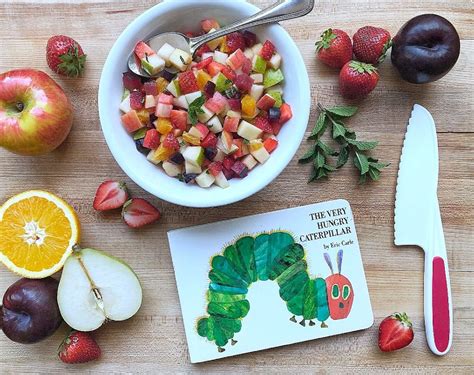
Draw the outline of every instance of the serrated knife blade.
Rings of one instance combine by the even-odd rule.
[[[452,341],[452,331],[453,318],[448,266],[444,237],[437,195],[438,173],[439,166],[437,137],[435,123],[429,111],[420,105],[415,104],[412,111],[406,133],[400,161],[395,202],[395,245],[415,245],[421,247],[425,252],[424,301],[425,329],[428,343],[431,350],[438,355],[444,355],[449,351]]]

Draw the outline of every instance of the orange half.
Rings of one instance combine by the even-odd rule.
[[[31,278],[43,278],[51,275],[60,270],[67,258],[72,252],[74,245],[78,243],[80,234],[80,227],[77,215],[72,207],[62,199],[48,192],[36,190],[21,193],[11,198],[0,207],[0,261],[10,270],[24,277]]]

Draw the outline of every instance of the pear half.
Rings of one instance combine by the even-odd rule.
[[[97,329],[106,321],[123,321],[133,316],[140,308],[142,301],[142,289],[139,281],[133,270],[122,261],[102,251],[87,248],[76,251],[66,260],[60,281],[57,295],[59,308],[64,321],[75,330],[82,331],[91,331]]]

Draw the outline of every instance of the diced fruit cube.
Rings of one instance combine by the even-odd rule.
[[[168,104],[158,103],[156,108],[155,115],[160,118],[169,118],[172,110],[173,109],[173,105],[172,104]]]
[[[172,133],[168,133],[165,137],[162,143],[163,147],[176,151],[179,151],[180,149],[179,141],[177,139]]]
[[[243,139],[239,138],[237,139],[233,139],[233,143],[237,148],[237,150],[231,155],[236,159],[241,158],[249,153],[248,147],[244,141]]]
[[[268,138],[263,142],[263,144],[266,150],[270,153],[272,153],[278,146],[278,140],[272,137]]]
[[[131,110],[130,101],[130,95],[127,95],[123,100],[120,105],[119,108],[122,112],[126,113],[130,111]]]
[[[160,135],[156,129],[149,129],[146,133],[143,144],[143,147],[145,147],[149,149],[155,149],[159,146],[160,142]]]
[[[233,111],[239,111],[239,113],[242,109],[241,99],[235,99],[231,98],[233,99],[228,99],[228,102],[227,100],[230,109]]]
[[[203,54],[202,59],[195,67],[197,70],[201,70],[207,67],[214,59],[214,53],[210,52],[210,53]]]
[[[197,78],[197,84],[199,88],[199,90],[203,90],[207,82],[211,80],[213,78],[203,70],[198,70],[196,80]]]
[[[211,174],[206,171],[204,172],[203,172],[195,178],[196,183],[201,187],[203,188],[207,188],[211,186],[214,183],[215,179]]]
[[[250,77],[254,80],[254,84],[259,84],[263,83],[263,74],[259,73],[254,73],[256,74],[251,74]]]
[[[262,43],[258,43],[256,44],[252,47],[251,47],[253,52],[254,52],[255,55],[259,55],[261,50],[263,46],[263,44]]]
[[[207,149],[208,148],[215,148],[217,144],[217,137],[214,132],[209,132],[209,133],[201,142],[201,146]]]
[[[254,121],[254,125],[261,130],[266,133],[273,133],[273,130],[271,125],[269,121],[266,117],[256,117]]]
[[[222,171],[216,176],[215,177],[215,181],[214,183],[218,186],[224,189],[229,187],[230,185],[227,179]]]
[[[207,45],[210,49],[214,51],[222,42],[222,41],[226,39],[223,38],[219,38],[212,40],[207,43]],[[215,31],[217,29],[213,28],[207,33],[211,33]]]
[[[145,100],[144,107],[147,109],[153,108],[153,110],[156,106],[156,103],[155,96],[151,95],[146,95]]]
[[[245,58],[245,59],[242,65],[241,70],[244,74],[250,75],[252,71],[252,63],[251,59]]]
[[[232,33],[227,35],[226,38],[226,45],[229,52],[231,53],[239,49],[243,50],[246,48],[246,44],[245,40],[243,36],[240,32],[234,32]]]
[[[290,105],[286,104],[288,103],[283,103],[281,107],[280,108],[281,113],[280,120],[280,124],[283,124],[290,120],[292,117],[292,111]]]
[[[166,118],[158,118],[155,123],[155,127],[160,134],[165,135],[169,133],[174,129],[170,120]]]
[[[126,130],[130,133],[132,133],[141,128],[145,126],[144,125],[140,120],[138,116],[137,111],[133,110],[131,110],[120,117],[124,126]]]
[[[245,60],[247,59],[241,49],[238,49],[234,52],[230,55],[231,56],[226,57],[226,61],[224,62],[234,70],[241,68]]]
[[[254,55],[252,62],[252,69],[254,72],[264,74],[267,69],[267,62],[259,55]]]
[[[163,168],[166,174],[171,177],[176,177],[182,173],[182,167],[168,161],[164,161],[162,165]]]
[[[196,175],[202,173],[202,169],[200,165],[196,165],[188,162],[189,161],[185,161],[185,170],[188,175],[196,174],[193,178],[193,179],[198,176]],[[185,179],[186,181],[186,178]]]
[[[278,135],[282,127],[282,125],[279,120],[272,120],[274,121],[270,121],[273,130],[273,134],[275,135]]]
[[[249,154],[242,159],[242,163],[247,167],[249,171],[253,169],[257,164],[258,163],[256,159],[250,154]]]
[[[152,81],[148,81],[143,84],[143,88],[142,89],[145,94],[154,96],[158,95],[158,91],[156,83],[153,79]]]
[[[281,55],[280,55],[277,53],[271,57],[271,58],[268,63],[269,66],[274,69],[279,69],[281,65],[282,59]]]
[[[143,109],[138,111],[137,110],[137,115],[140,120],[143,123],[141,124],[147,125],[150,121],[150,114],[147,110]]]
[[[142,83],[140,77],[131,72],[125,72],[124,74],[123,72],[122,80],[124,88],[129,90],[130,91],[137,90],[141,90],[142,86]]]
[[[192,60],[192,56],[188,53],[180,49],[176,48],[173,52],[170,57],[170,61],[171,65],[175,67],[181,71],[184,72],[189,64],[190,64]]]
[[[199,135],[196,135],[196,132],[198,132],[193,128],[191,128],[189,134],[188,132],[184,132],[183,135],[183,140],[187,143],[195,146],[199,146],[201,143],[201,141]],[[194,129],[194,133],[192,133],[190,132]]]
[[[280,92],[276,91],[270,91],[266,94],[272,97],[275,101],[274,107],[279,108],[280,108],[283,103],[282,95]]]
[[[226,154],[230,154],[233,148],[233,135],[228,132],[224,130],[225,131],[222,131],[219,138],[220,142],[218,142],[218,147],[222,149]]]
[[[188,71],[179,74],[178,79],[179,84],[180,88],[182,94],[187,94],[199,91],[199,87],[197,82],[196,77],[192,71]]]
[[[167,43],[166,43],[157,51],[157,55],[160,56],[165,62],[167,67],[171,65],[170,58],[175,49],[174,47]]]
[[[189,146],[184,150],[183,155],[184,159],[189,163],[197,166],[201,166],[201,165],[204,160],[204,150],[202,147],[198,146]]]
[[[217,49],[214,53],[214,61],[221,64],[225,64],[227,59],[228,59],[229,55],[218,50]]]
[[[214,94],[216,90],[216,85],[214,82],[210,81],[208,81],[205,85],[203,89],[204,94],[206,98],[207,99],[211,98]]]
[[[199,91],[195,91],[197,92],[194,92],[184,95],[188,104],[189,105],[194,102],[194,101],[202,96],[202,93]]]
[[[225,120],[224,121],[224,129],[225,131],[234,133],[237,132],[238,126],[240,121],[240,117],[234,117],[226,116]]]
[[[258,162],[262,164],[266,162],[270,156],[269,152],[265,149],[261,140],[253,140],[250,142],[249,149],[251,154]]]
[[[243,138],[247,139],[248,140],[253,140],[259,138],[262,134],[262,130],[244,120],[242,120],[238,128],[237,134]]]
[[[206,125],[199,123],[194,126],[194,128],[195,128],[199,131],[200,135],[200,139],[203,140],[210,132],[209,128]]]
[[[246,177],[248,174],[249,169],[248,169],[246,165],[241,162],[242,161],[237,160],[232,166],[231,170],[234,172],[237,177],[242,178]]]
[[[207,122],[207,126],[211,132],[216,133],[216,134],[221,132],[223,128],[220,120],[218,116],[214,116]]]
[[[273,54],[275,51],[275,46],[268,40],[266,40],[262,47],[261,51],[260,52],[260,56],[261,56],[267,61],[269,61],[273,55]]]
[[[183,130],[186,130],[187,126],[187,120],[188,114],[186,111],[182,110],[171,110],[170,113],[169,117],[172,124],[175,128]]]
[[[276,85],[284,80],[284,78],[283,74],[280,69],[275,70],[273,69],[269,69],[265,72],[264,77],[264,87],[267,88]]]
[[[155,81],[158,92],[159,93],[163,93],[166,89],[169,84],[169,83],[165,78],[161,77],[160,77]]]
[[[201,108],[201,111],[203,112],[199,112],[197,117],[198,117],[199,122],[203,123],[207,123],[214,115],[214,113],[208,109],[204,104]]]
[[[132,109],[136,110],[140,110],[145,107],[144,106],[145,96],[141,91],[132,91],[130,94],[130,105]]]
[[[229,67],[227,66],[223,66],[222,71],[222,72],[226,78],[232,81],[234,81],[236,77],[236,73]]]
[[[257,107],[262,110],[267,111],[272,107],[275,105],[276,101],[273,97],[268,94],[265,94],[265,95],[261,97],[257,103]]]
[[[174,97],[178,97],[182,94],[181,93],[178,80],[176,79],[174,79],[167,85],[166,90],[170,92]]]
[[[241,74],[236,77],[236,79],[234,83],[237,88],[241,91],[243,92],[247,92],[251,90],[253,84],[253,80],[249,75],[245,74]]]
[[[252,49],[250,48],[248,48],[244,50],[244,55],[249,59],[252,61],[254,56],[254,53]]]
[[[250,96],[256,101],[258,101],[262,96],[264,91],[264,87],[262,85],[258,85],[254,84],[251,89],[250,92]]]
[[[211,111],[217,114],[221,113],[225,108],[227,105],[227,99],[222,95],[218,92],[216,91],[211,99],[210,99],[203,105]]]
[[[163,143],[155,150],[151,150],[147,157],[148,160],[155,164],[159,164],[159,163],[169,159],[170,156],[175,152],[173,149],[164,147]]]
[[[270,121],[274,121],[275,120],[279,121],[281,116],[281,112],[279,108],[273,107],[268,110],[268,117]]]
[[[207,66],[207,69],[210,75],[214,77],[216,75],[220,72],[221,72],[224,66],[224,65],[221,64],[214,61]]]
[[[231,170],[232,167],[235,162],[236,161],[232,158],[226,155],[222,162],[223,164],[223,168],[226,169]]]
[[[204,59],[210,56],[213,56],[213,53],[206,43],[200,47],[199,47],[197,51],[195,52],[196,56],[200,57],[203,59]]]
[[[228,89],[232,86],[232,81],[226,77],[223,73],[219,72],[215,78],[215,89],[220,92],[223,92]]]
[[[211,163],[208,168],[209,172],[214,176],[216,176],[220,173],[222,172],[223,167],[222,162],[216,161],[215,161]]]
[[[213,29],[215,30],[220,29],[220,26],[217,20],[213,19],[206,19],[201,21],[201,27],[203,31],[207,33]]]
[[[170,157],[170,161],[174,163],[175,164],[180,165],[184,164],[184,158],[180,152],[177,152]]]
[[[189,107],[189,105],[185,95],[181,95],[173,100],[173,105],[176,107],[182,108],[187,110]]]
[[[158,103],[167,104],[173,104],[173,96],[162,93],[158,96]]]
[[[246,116],[252,116],[256,111],[256,101],[253,97],[249,95],[245,95],[242,99],[241,101],[242,109],[242,114]]]

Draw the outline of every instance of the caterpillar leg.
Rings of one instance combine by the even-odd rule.
[[[225,351],[225,349],[219,346],[218,348],[218,352],[221,353]]]
[[[315,324],[315,322],[311,320],[309,322],[309,326],[314,326]]]
[[[304,318],[298,323],[302,326],[305,327],[305,319]]]
[[[321,328],[328,328],[328,325],[323,321],[321,324]]]
[[[297,321],[294,314],[289,320],[295,323],[297,323]]]
[[[233,347],[236,343],[237,344],[238,341],[233,339],[231,339],[231,344]]]

